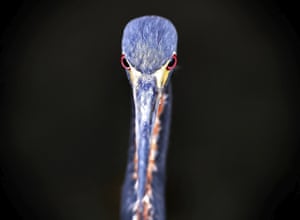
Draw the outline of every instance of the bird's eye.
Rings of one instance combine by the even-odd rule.
[[[120,60],[121,64],[124,69],[129,70],[130,68],[130,66],[126,58],[125,57],[124,53],[122,56],[121,54],[121,59]]]
[[[174,69],[177,64],[177,57],[175,53],[172,57],[172,58],[168,64],[167,66],[167,70],[171,70]]]

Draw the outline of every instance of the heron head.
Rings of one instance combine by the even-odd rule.
[[[127,24],[123,32],[121,64],[125,68],[132,86],[136,86],[144,77],[148,82],[150,78],[155,78],[156,84],[158,89],[162,88],[167,84],[170,74],[176,65],[177,61],[176,53],[177,43],[177,33],[173,24],[167,19],[157,16],[144,16],[132,20]]]
[[[136,18],[130,21],[126,26],[123,33],[121,63],[126,72],[133,89],[133,93],[136,105],[138,103],[140,98],[144,98],[144,103],[147,100],[154,105],[159,100],[164,89],[168,83],[171,74],[177,63],[176,48],[177,50],[177,33],[175,27],[169,20],[159,16],[144,16],[142,17]]]
[[[121,63],[126,72],[132,87],[136,110],[136,116],[141,112],[141,116],[150,115],[154,121],[155,109],[156,109],[164,89],[168,83],[170,76],[174,69],[177,63],[176,48],[177,50],[177,32],[173,24],[168,19],[158,16],[144,16],[131,20],[126,26],[123,33]]]

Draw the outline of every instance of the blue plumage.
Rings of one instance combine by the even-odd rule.
[[[158,16],[146,16],[134,19],[127,24],[124,30],[122,42],[122,52],[121,63],[128,75],[133,91],[134,110],[132,119],[131,138],[126,174],[122,192],[121,220],[165,220],[164,181],[165,183],[165,165],[167,150],[170,121],[171,103],[171,86],[168,80],[176,64],[177,59],[175,54],[177,48],[177,33],[175,28],[169,20]]]
[[[122,47],[122,51],[125,55],[129,63],[139,71],[146,74],[150,74],[157,70],[171,58],[172,54],[176,51],[177,43],[177,33],[175,28],[173,24],[168,20],[164,18],[157,16],[145,16],[143,17],[137,18],[130,21],[126,26],[123,33]]]

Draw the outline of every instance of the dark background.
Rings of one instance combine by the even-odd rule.
[[[123,27],[131,18],[147,14],[157,14],[171,19],[177,28],[179,36],[178,54],[179,66],[172,79],[174,96],[171,135],[167,167],[167,209],[168,219],[237,220],[269,219],[300,219],[299,113],[299,14],[295,1],[228,1],[218,0],[190,1],[101,1],[97,0],[71,1],[1,1],[0,6],[0,53],[1,130],[0,149],[0,219],[38,220],[74,220],[119,219],[120,190],[126,165],[129,132],[131,91],[124,72],[119,65],[121,35]]]

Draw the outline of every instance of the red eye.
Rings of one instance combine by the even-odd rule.
[[[121,59],[120,60],[121,64],[124,69],[129,70],[130,68],[130,66],[126,58],[125,57],[124,53],[122,56],[121,54]]]
[[[171,70],[175,68],[177,64],[177,57],[175,53],[172,57],[172,58],[168,64],[167,66],[167,70]]]

